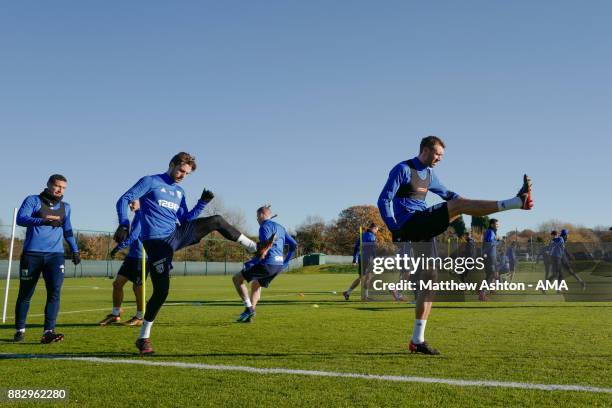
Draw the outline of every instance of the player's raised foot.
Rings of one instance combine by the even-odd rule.
[[[251,323],[253,316],[254,318],[256,314],[255,309],[251,308],[245,308],[245,309],[239,316],[236,321],[236,322],[241,323]]]
[[[109,324],[111,324],[120,323],[121,319],[120,316],[111,314],[108,314],[104,319],[99,322],[100,327],[101,326],[105,326]]]
[[[141,356],[146,356],[154,354],[154,350],[153,349],[152,344],[149,338],[140,338],[136,340],[135,344],[138,349]]]
[[[25,332],[23,331],[16,331],[14,335],[13,341],[16,343],[21,342],[23,342],[25,339]]]
[[[440,353],[438,350],[433,348],[426,343],[428,342],[422,342],[424,343],[417,344],[412,341],[411,341],[409,345],[409,351],[412,353],[419,353],[429,355],[439,355]]]
[[[348,291],[345,291],[342,293],[345,300],[348,301],[350,297],[350,295]]]
[[[534,207],[534,203],[531,195],[532,187],[531,179],[525,174],[523,181],[523,185],[519,191],[517,196],[521,198],[522,204],[521,209],[525,210],[529,210]]]
[[[142,326],[143,322],[143,319],[139,319],[139,318],[135,316],[123,323],[124,325],[129,326]]]
[[[64,335],[60,333],[56,333],[55,331],[46,331],[43,335],[40,342],[43,344],[48,344],[54,342],[59,342],[64,340]]]

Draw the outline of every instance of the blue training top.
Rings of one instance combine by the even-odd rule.
[[[496,259],[497,255],[497,245],[500,243],[497,239],[496,231],[488,227],[484,234],[483,241],[483,256],[491,257],[492,259]]]
[[[372,243],[376,242],[376,235],[372,232],[368,230],[366,230],[366,231],[362,233],[361,241],[364,243]],[[358,239],[355,244],[354,248],[353,257],[353,262],[358,262],[358,261],[360,257],[360,240]]]
[[[557,258],[561,258],[564,256],[565,252],[565,241],[562,237],[558,236],[558,237],[553,238],[550,244],[550,256],[553,257]]]
[[[62,227],[55,227],[43,225],[44,218],[35,217],[35,213],[41,209],[41,198],[37,195],[29,195],[23,202],[18,211],[17,218],[17,225],[27,228],[23,251],[36,252],[64,253],[63,240],[64,238],[69,245],[72,252],[79,252],[76,241],[73,234],[70,218],[71,211],[69,203],[59,202],[49,207],[51,210],[59,210],[62,204],[64,205],[65,217],[64,216]]]
[[[127,257],[140,259],[142,256],[142,251],[140,238],[141,228],[141,214],[140,210],[135,212],[134,217],[132,221],[131,226],[129,237],[125,241],[118,245],[117,244],[117,249],[120,250],[125,248],[129,246]]]
[[[275,240],[273,245],[263,260],[260,260],[256,257],[252,258],[247,264],[252,265],[259,263],[267,265],[283,265],[286,267],[291,259],[297,248],[297,242],[286,230],[283,226],[269,219],[261,223],[259,230],[259,241],[262,242],[269,240],[275,233]],[[284,247],[286,243],[289,246],[287,256],[284,256]]]
[[[398,230],[415,212],[425,210],[427,207],[425,200],[414,199],[402,197],[395,197],[401,185],[410,184],[411,174],[410,168],[405,160],[397,165],[390,172],[388,179],[378,199],[378,207],[385,223],[390,230]],[[431,175],[431,180],[428,190],[436,194],[446,201],[459,197],[459,195],[447,189],[439,180],[434,173],[432,168],[425,166],[416,156],[411,160],[419,177],[423,180],[427,179],[428,173]]]
[[[140,199],[140,206],[142,230],[140,238],[143,240],[165,238],[172,234],[176,228],[177,223],[183,223],[197,218],[205,208],[206,202],[200,200],[190,212],[187,207],[184,190],[165,173],[156,175],[145,176],[118,199],[116,206],[120,225],[129,227],[129,203],[137,199]]]

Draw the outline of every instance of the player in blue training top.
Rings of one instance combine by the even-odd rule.
[[[487,283],[491,283],[499,279],[499,273],[497,269],[497,248],[499,244],[499,240],[497,238],[497,231],[499,227],[499,222],[496,218],[489,219],[489,226],[483,235],[483,247],[482,251],[484,260],[485,270],[485,279]],[[480,289],[479,294],[479,301],[487,301],[486,291]]]
[[[141,204],[136,200],[129,204],[130,209],[134,212],[128,239],[122,243],[117,245],[110,253],[111,259],[115,257],[118,252],[123,249],[129,247],[128,253],[121,266],[113,283],[113,292],[112,296],[113,306],[111,313],[98,323],[102,326],[121,322],[121,306],[123,301],[124,293],[123,288],[128,281],[132,282],[133,291],[136,299],[137,314],[123,324],[129,326],[141,326],[143,321],[142,275],[142,253],[140,237],[141,228],[140,213],[139,209]]]
[[[358,264],[357,272],[358,276],[352,283],[349,288],[343,292],[344,299],[348,301],[352,292],[360,283],[362,279],[361,273],[362,267],[361,253],[362,249],[361,247],[361,243],[373,243],[365,246],[369,248],[375,245],[379,228],[375,223],[370,223],[367,229],[362,234],[361,239],[357,239],[354,247],[353,256],[353,264]],[[366,285],[364,284],[365,291],[367,291]],[[366,293],[366,299],[369,295]]]
[[[273,217],[269,206],[262,206],[257,211],[257,220],[260,225],[258,251],[252,259],[245,263],[243,270],[233,275],[233,282],[239,296],[244,303],[245,309],[242,314],[238,317],[237,322],[246,323],[251,322],[256,313],[256,306],[261,296],[261,287],[267,288],[271,282],[282,270],[287,268],[290,261],[297,248],[297,243],[293,237],[289,235],[283,226],[271,220]],[[249,295],[245,281],[251,282],[251,295]],[[284,246],[288,245],[288,253],[284,255]]]
[[[564,240],[564,248],[563,255],[561,258],[561,267],[559,270],[560,274],[562,271],[562,269],[566,269],[569,274],[571,275],[580,283],[583,290],[587,287],[584,281],[573,269],[570,263],[572,256],[567,249],[567,245],[565,245],[567,243],[569,236],[569,231],[566,229],[562,229],[560,233],[560,237]]]
[[[152,325],[169,292],[170,274],[174,252],[187,246],[197,244],[204,237],[215,230],[227,239],[238,242],[251,252],[255,252],[256,246],[254,242],[242,234],[219,215],[201,218],[197,218],[206,206],[214,197],[211,191],[204,189],[196,206],[190,211],[188,210],[184,191],[178,184],[189,174],[196,169],[195,157],[181,151],[171,159],[168,170],[164,173],[141,178],[135,185],[119,198],[117,205],[119,224],[114,236],[115,241],[120,244],[129,238],[129,203],[138,199],[140,203],[141,238],[148,258],[148,267],[154,291],[147,303],[144,319],[136,345],[142,356],[154,353],[149,337]]]
[[[68,243],[72,252],[72,261],[76,266],[81,262],[80,255],[74,236],[70,219],[71,209],[70,205],[63,201],[63,194],[67,185],[67,179],[59,174],[53,174],[48,180],[46,189],[38,195],[32,195],[27,197],[22,204],[17,215],[17,225],[27,228],[26,236],[20,263],[20,282],[15,311],[15,322],[16,332],[14,338],[14,342],[22,342],[25,337],[26,319],[32,297],[41,273],[45,282],[47,293],[45,308],[44,330],[41,343],[49,343],[64,340],[64,335],[55,331],[56,321],[60,305],[60,293],[64,278],[64,254],[63,239]]]
[[[378,206],[383,219],[393,236],[394,241],[399,242],[409,241],[416,242],[426,242],[445,231],[451,222],[463,214],[482,216],[505,210],[516,209],[530,210],[534,205],[531,196],[531,181],[525,174],[523,178],[523,184],[516,196],[506,200],[498,201],[473,200],[462,197],[446,188],[434,174],[433,169],[443,158],[445,146],[443,141],[434,135],[421,139],[419,155],[411,159],[397,164],[391,171],[378,200]],[[419,291],[415,310],[416,318],[415,327],[409,347],[410,351],[428,354],[440,354],[428,345],[424,339],[426,320],[431,310],[433,295],[432,291]],[[432,191],[446,201],[428,208],[425,201],[428,191]],[[434,270],[432,278],[436,279]]]
[[[566,253],[565,244],[565,240],[560,236],[559,236],[557,230],[552,230],[551,235],[553,236],[552,240],[549,245],[549,250],[551,266],[551,271],[553,279],[561,283],[562,279],[562,263]],[[558,288],[557,293],[561,292]]]

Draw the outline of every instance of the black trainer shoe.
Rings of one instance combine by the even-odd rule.
[[[17,343],[18,342],[23,342],[25,339],[25,332],[23,331],[16,331],[13,341]]]
[[[145,356],[154,354],[154,351],[152,347],[152,344],[149,338],[140,338],[136,340],[135,344],[139,351],[141,356]]]
[[[64,340],[64,335],[60,333],[56,333],[55,331],[48,331],[43,334],[43,335],[40,342],[43,344],[48,344],[54,342],[59,342]]]
[[[439,351],[435,349],[430,346],[425,342],[418,344],[416,344],[411,341],[409,345],[409,351],[412,353],[420,353],[428,355],[439,355],[440,353]]]
[[[526,210],[530,210],[534,207],[534,203],[531,194],[532,185],[531,180],[525,173],[524,177],[523,184],[517,195],[522,201],[522,205],[521,209]]]

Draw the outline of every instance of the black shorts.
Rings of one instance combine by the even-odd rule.
[[[124,260],[117,274],[122,276],[126,278],[133,283],[138,286],[142,284],[142,270],[141,259],[129,257],[124,259]],[[146,271],[148,276],[148,269],[147,271]]]
[[[446,231],[449,225],[449,217],[447,203],[443,203],[437,204],[422,211],[415,212],[401,227],[399,230],[393,233],[393,240],[396,242],[402,242],[409,241],[413,242],[428,241]]]
[[[249,282],[253,280],[257,280],[260,286],[267,288],[272,280],[282,271],[284,265],[275,265],[257,264],[252,267],[241,272],[242,276]]]

